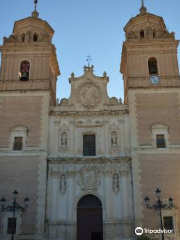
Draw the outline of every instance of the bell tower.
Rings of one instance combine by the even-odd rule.
[[[125,92],[125,102],[128,103],[128,93],[130,89],[157,89],[169,87],[179,87],[179,73],[177,55],[177,50],[179,41],[175,39],[174,32],[170,33],[167,29],[163,19],[164,18],[148,13],[143,1],[140,10],[140,14],[133,18],[131,18],[124,28],[126,39],[123,44],[121,64],[121,68],[120,70],[123,75]]]
[[[16,235],[21,235],[21,239],[44,239],[45,233],[46,188],[47,172],[48,137],[49,117],[49,107],[56,105],[56,83],[57,77],[60,73],[56,53],[56,49],[52,42],[54,31],[48,23],[40,18],[36,8],[38,0],[34,0],[35,8],[31,16],[15,22],[13,32],[9,37],[4,37],[2,46],[0,46],[2,57],[0,76],[0,174],[0,191],[0,195],[5,197],[8,205],[10,205],[11,197],[11,193],[16,189],[22,197],[27,196],[30,200],[30,205],[28,211],[21,216],[18,212],[16,215]],[[11,215],[5,214],[0,214],[0,239],[7,239],[7,233],[9,230],[8,219]],[[17,200],[21,203],[21,197]]]
[[[180,116],[179,112],[180,106],[180,81],[177,52],[179,41],[175,39],[175,34],[168,31],[162,17],[157,16],[148,12],[142,0],[142,3],[139,14],[129,20],[124,29],[126,38],[123,44],[120,70],[123,75],[124,84],[125,102],[129,105],[129,109],[131,136],[131,145],[132,165],[134,188],[135,220],[136,227],[143,227],[151,229],[158,229],[159,225],[156,212],[147,210],[144,203],[145,196],[150,196],[152,202],[155,201],[155,189],[160,188],[164,194],[163,199],[167,199],[171,194],[177,205],[179,205],[180,199],[176,182],[180,180],[179,174],[177,169],[180,169]],[[175,212],[171,212],[163,211],[162,221],[165,221],[165,217],[171,218],[175,225],[175,237],[180,229],[179,222],[179,211]]]
[[[45,21],[39,18],[39,14],[36,10],[37,1],[35,1],[35,9],[32,13],[31,17],[26,18],[15,22],[13,32],[8,38],[4,37],[3,45],[0,48],[2,55],[1,73],[0,78],[1,79],[0,86],[0,90],[5,91],[31,90],[32,91],[49,91],[50,95],[50,99],[51,105],[54,105],[56,101],[56,84],[57,76],[60,75],[58,63],[56,55],[56,49],[52,42],[52,38],[54,34],[54,31],[49,24]]]

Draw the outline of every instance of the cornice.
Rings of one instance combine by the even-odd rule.
[[[86,163],[119,163],[124,162],[122,163],[127,163],[131,161],[131,156],[126,156],[122,157],[109,158],[105,157],[95,158],[90,158],[70,157],[71,158],[65,157],[56,157],[54,158],[48,157],[48,162],[52,164],[57,163],[57,164],[66,163],[68,164],[71,163],[81,164]]]

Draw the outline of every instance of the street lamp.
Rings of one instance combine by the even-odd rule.
[[[169,201],[169,203],[165,203],[162,201],[161,200],[161,191],[158,187],[155,193],[156,193],[157,200],[155,204],[151,206],[149,205],[150,199],[147,195],[144,200],[145,202],[146,207],[149,209],[156,209],[154,210],[159,211],[160,219],[161,228],[162,236],[162,240],[164,240],[163,224],[162,217],[162,210],[165,209],[171,209],[175,206],[173,204],[173,200],[170,196]]]
[[[0,199],[0,204],[2,212],[12,212],[13,214],[13,218],[11,220],[11,227],[12,227],[8,233],[11,234],[11,240],[14,240],[14,234],[16,234],[16,222],[15,213],[17,212],[21,212],[21,213],[25,212],[25,211],[29,205],[30,200],[29,199],[27,196],[24,200],[24,207],[20,205],[17,201],[18,196],[18,192],[16,189],[13,193],[13,198],[12,205],[7,205],[6,207],[6,200],[3,196],[1,200]]]

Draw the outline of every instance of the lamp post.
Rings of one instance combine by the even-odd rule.
[[[162,210],[165,209],[172,209],[174,207],[173,204],[173,200],[170,196],[169,201],[169,203],[165,203],[162,201],[161,200],[161,191],[158,187],[155,193],[156,193],[157,200],[155,204],[151,206],[149,205],[150,199],[147,195],[144,200],[145,202],[146,207],[149,209],[156,209],[154,210],[159,211],[160,221],[161,228],[162,232],[162,240],[164,240],[163,224],[162,215]]]
[[[24,200],[24,207],[20,205],[17,201],[18,196],[18,192],[16,189],[13,193],[13,198],[12,205],[7,205],[6,207],[6,200],[3,196],[1,200],[0,199],[0,203],[2,211],[3,212],[11,212],[13,213],[13,217],[11,222],[11,227],[12,227],[8,233],[11,234],[11,240],[14,240],[14,234],[16,234],[16,220],[15,216],[16,212],[21,212],[21,213],[25,212],[25,211],[29,205],[30,200],[29,199],[27,196]]]

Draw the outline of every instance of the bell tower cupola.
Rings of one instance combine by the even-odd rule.
[[[56,53],[56,49],[52,42],[54,31],[47,21],[42,20],[39,16],[39,14],[37,11],[37,6],[38,0],[34,0],[34,10],[30,17],[16,21],[14,25],[13,32],[9,37],[4,37],[2,46],[0,46],[0,50],[2,54],[2,59],[0,79],[0,90],[31,90],[35,91],[38,90],[49,91],[51,98],[51,103],[55,105],[56,99],[56,83],[57,77],[60,73]]]
[[[179,41],[175,39],[175,35],[174,32],[169,32],[166,27],[163,18],[148,12],[143,0],[141,2],[140,12],[136,17],[131,18],[124,28],[126,38],[123,44],[122,53],[121,64],[121,68],[120,70],[123,75],[124,82],[125,102],[128,103],[128,90],[136,88],[154,88],[171,87],[180,86],[179,71],[178,67],[177,50]]]

